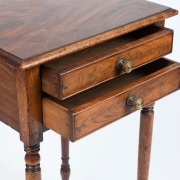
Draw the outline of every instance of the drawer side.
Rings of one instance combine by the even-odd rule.
[[[48,128],[53,130],[64,137],[65,138],[70,139],[71,135],[70,127],[70,115],[67,109],[46,98],[45,97],[42,101],[43,105],[43,125]]]

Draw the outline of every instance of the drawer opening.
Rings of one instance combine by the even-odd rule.
[[[111,93],[114,91],[120,91],[121,88],[126,86],[143,78],[165,68],[174,64],[176,62],[161,58],[137,69],[133,71],[133,72],[129,74],[125,74],[114,79],[99,85],[95,87],[85,91],[79,94],[72,97],[68,98],[65,100],[58,100],[55,98],[51,96],[47,95],[48,97],[57,103],[69,109],[72,109],[76,107],[84,104],[88,102],[106,95],[106,94]]]

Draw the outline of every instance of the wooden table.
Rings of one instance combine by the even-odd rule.
[[[41,180],[40,158],[39,151],[44,132],[50,129],[61,135],[62,139],[62,161],[61,174],[63,180],[68,180],[70,175],[69,158],[69,140],[73,142],[141,108],[141,120],[139,150],[139,157],[138,180],[148,180],[153,122],[153,106],[155,101],[179,89],[180,85],[180,64],[162,57],[172,51],[173,35],[173,30],[164,27],[164,20],[177,14],[176,10],[146,1],[138,0],[93,0],[89,1],[85,0],[50,0],[39,1],[15,0],[11,1],[1,0],[0,5],[0,120],[18,132],[25,147],[26,175],[26,180]]]

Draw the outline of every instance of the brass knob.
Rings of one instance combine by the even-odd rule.
[[[138,110],[142,109],[144,105],[144,101],[143,98],[138,97],[135,95],[130,95],[127,100],[127,106],[131,106],[130,107],[132,106]]]
[[[118,71],[121,70],[125,71],[123,72],[130,73],[133,69],[133,62],[129,60],[127,60],[124,58],[120,58],[117,62],[117,67]]]

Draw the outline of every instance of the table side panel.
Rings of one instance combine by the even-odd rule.
[[[19,131],[18,116],[17,94],[16,87],[15,69],[7,64],[1,61],[0,64],[0,120],[4,123],[11,127],[17,131]]]

